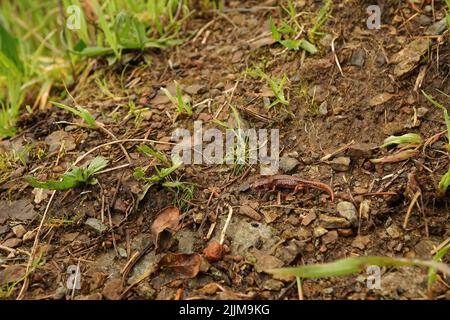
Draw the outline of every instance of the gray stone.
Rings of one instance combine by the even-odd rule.
[[[17,238],[10,238],[3,242],[3,245],[10,248],[14,248],[18,247],[22,244],[22,240]]]
[[[324,235],[328,232],[328,230],[322,227],[316,227],[314,230],[314,237],[318,238],[319,237],[323,236]]]
[[[284,287],[284,283],[281,281],[273,279],[267,279],[263,284],[263,288],[266,290],[275,291],[279,291]]]
[[[294,239],[293,239],[289,241],[287,246],[281,246],[277,248],[275,255],[278,258],[288,265],[292,263],[299,255],[304,248],[305,246],[304,242]]]
[[[365,53],[362,49],[358,49],[353,52],[351,57],[350,64],[354,66],[361,67],[364,65],[365,59]]]
[[[343,172],[348,171],[349,167],[351,161],[349,157],[339,157],[337,158],[332,160],[330,163],[333,170]]]
[[[350,227],[351,224],[347,219],[338,217],[334,217],[323,214],[322,213],[319,217],[320,223],[321,226],[326,229],[337,229],[346,228]]]
[[[358,143],[353,145],[348,148],[347,153],[351,158],[359,159],[360,158],[364,159],[371,158],[373,155],[373,151],[378,147],[376,144],[372,143]]]
[[[398,226],[394,223],[392,223],[386,230],[387,234],[391,237],[395,239],[401,237],[402,233],[402,232]]]
[[[421,25],[423,26],[428,25],[432,22],[432,19],[426,15],[422,14],[417,17],[417,22]]]
[[[422,240],[415,246],[414,250],[418,258],[426,259],[430,259],[432,256],[431,252],[432,252],[436,244],[433,241],[425,239],[423,240]]]
[[[433,24],[429,27],[427,29],[425,32],[425,36],[426,35],[434,36],[442,34],[447,28],[447,22],[446,18],[443,19]]]
[[[338,232],[335,230],[331,231],[329,231],[329,232],[323,235],[321,239],[322,239],[323,244],[327,245],[328,244],[334,243],[337,241],[338,237]]]
[[[337,204],[337,210],[340,216],[344,217],[345,218],[353,224],[351,225],[356,225],[358,220],[357,210],[356,209],[353,203],[346,201],[342,201]]]
[[[328,105],[327,101],[323,101],[320,105],[318,109],[319,114],[320,114],[324,116],[326,116],[328,113]]]
[[[91,227],[92,228],[96,231],[100,233],[101,233],[107,230],[108,229],[100,220],[93,218],[88,218],[85,223],[86,225]]]
[[[285,156],[284,156],[280,158],[279,167],[280,165],[280,170],[284,173],[289,173],[293,171],[299,163],[300,162],[296,159],[291,157]]]
[[[24,236],[27,231],[24,227],[23,225],[17,225],[13,227],[12,228],[12,232],[17,236],[15,237],[22,238]]]

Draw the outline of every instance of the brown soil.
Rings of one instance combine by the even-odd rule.
[[[327,194],[313,189],[306,189],[293,196],[281,189],[279,195],[247,187],[260,175],[258,166],[239,168],[226,165],[185,165],[174,174],[183,181],[195,184],[194,196],[183,209],[181,222],[176,231],[164,239],[165,247],[155,252],[151,227],[159,211],[173,203],[174,193],[158,184],[151,187],[139,202],[145,183],[132,177],[135,167],[147,167],[149,177],[157,160],[136,150],[137,142],[123,143],[132,158],[132,165],[98,175],[98,184],[78,189],[56,192],[40,234],[37,257],[41,263],[29,277],[25,298],[34,299],[70,298],[73,290],[66,290],[67,266],[80,264],[82,289],[74,291],[74,299],[176,299],[197,298],[220,299],[298,299],[296,281],[274,279],[263,270],[267,268],[329,262],[343,257],[375,255],[430,259],[432,250],[450,236],[448,197],[437,197],[437,184],[450,163],[445,147],[445,134],[405,161],[375,165],[368,160],[394,154],[394,149],[347,149],[322,162],[322,157],[349,143],[381,145],[388,135],[416,132],[426,139],[445,130],[442,111],[428,103],[419,90],[429,92],[445,105],[449,99],[436,91],[450,92],[448,77],[450,60],[449,33],[427,37],[424,31],[444,14],[443,3],[435,1],[435,14],[425,11],[426,2],[415,9],[403,1],[382,5],[383,27],[379,30],[367,30],[366,25],[368,1],[342,1],[334,6],[333,16],[323,30],[329,34],[318,43],[321,52],[315,55],[285,50],[278,44],[259,45],[257,38],[268,34],[268,20],[271,15],[277,22],[282,11],[263,8],[273,6],[275,1],[231,1],[223,14],[197,13],[185,24],[186,37],[193,32],[203,31],[179,47],[141,54],[131,53],[128,66],[108,67],[105,59],[87,61],[85,71],[71,91],[78,104],[86,107],[119,139],[150,139],[168,142],[175,128],[193,129],[193,120],[203,120],[205,128],[219,126],[212,121],[219,109],[217,120],[235,124],[231,106],[236,107],[247,128],[279,128],[281,155],[299,163],[287,173],[331,184],[336,196],[333,203]],[[21,223],[28,232],[37,229],[50,198],[50,191],[40,203],[23,177],[31,173],[42,180],[63,172],[83,153],[112,139],[100,131],[81,128],[62,122],[78,122],[71,114],[56,108],[22,116],[20,135],[2,143],[4,149],[34,143],[34,150],[43,149],[46,154],[39,159],[36,152],[30,152],[27,167],[17,166],[1,186],[1,198],[17,205],[19,198],[33,204],[36,214],[32,220],[0,217],[0,245],[19,237],[11,229]],[[426,282],[427,269],[411,268],[382,268],[382,289],[367,290],[365,274],[303,281],[304,299],[398,299],[449,298],[450,283],[442,276],[428,293]],[[278,105],[269,110],[264,105],[265,82],[245,75],[245,69],[263,64],[266,74],[281,77],[285,73],[289,79],[285,93],[290,102],[288,107]],[[404,75],[397,77],[395,55],[417,39],[430,39],[432,43],[425,55]],[[193,116],[179,115],[159,88],[173,85],[174,80],[179,82],[194,104],[211,99],[193,109]],[[169,253],[196,253],[202,256],[218,255],[218,261],[202,262],[198,271],[195,258],[182,270],[157,267],[158,260]],[[23,273],[33,245],[33,236],[15,245],[14,254],[0,249],[0,264],[4,269],[16,264]],[[354,225],[323,228],[322,215],[339,217],[337,206],[342,200],[355,204],[359,218]],[[116,143],[97,149],[87,160],[99,154],[110,160],[110,169],[128,163]],[[218,241],[229,211],[227,204],[233,207],[233,216],[226,232],[224,252],[202,252],[211,242]],[[422,193],[423,213],[414,207],[405,230],[403,226],[413,187],[416,180]],[[45,138],[58,131],[64,141],[75,146],[66,152],[50,151]],[[132,100],[138,108],[150,108],[137,123],[126,107]],[[100,233],[84,223],[90,218],[101,220],[103,215],[106,230]],[[135,253],[143,253],[125,277],[121,272]],[[304,1],[305,11],[316,12],[321,1]],[[171,145],[148,143],[170,156]],[[350,165],[338,166],[335,162],[340,157],[350,157]],[[22,281],[12,291],[10,298],[16,298],[22,286]],[[150,275],[131,288],[127,288],[146,272]],[[96,84],[100,79],[112,95],[106,93]]]

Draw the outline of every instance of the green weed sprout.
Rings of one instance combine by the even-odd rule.
[[[85,185],[93,185],[97,183],[97,181],[93,176],[97,173],[102,170],[107,166],[108,162],[105,158],[101,156],[94,158],[86,168],[80,167],[74,167],[69,171],[61,175],[61,180],[57,181],[55,180],[51,180],[43,182],[37,180],[31,176],[26,177],[26,181],[33,187],[54,190],[65,190],[79,187]]]
[[[283,28],[279,29],[276,26],[274,22],[270,18],[270,27],[273,39],[278,42],[288,49],[298,51],[296,50],[302,49],[306,51],[311,54],[317,53],[317,48],[311,43],[305,39],[286,39],[288,33],[295,33],[294,29],[285,22],[283,24]],[[281,38],[283,33],[284,38],[285,39]]]
[[[405,144],[420,145],[424,142],[423,141],[422,137],[418,134],[414,133],[409,133],[401,136],[390,136],[384,140],[384,143],[379,147],[383,148],[392,145],[400,145]]]
[[[174,81],[176,86],[176,97],[175,97],[165,88],[161,88],[161,89],[166,95],[172,103],[173,104],[177,107],[177,109],[180,114],[185,113],[189,116],[192,116],[192,109],[190,103],[183,100],[183,95],[182,90],[178,82]]]
[[[266,73],[264,73],[260,67],[256,67],[254,70],[248,69],[246,71],[250,76],[263,79],[267,82],[276,99],[268,106],[269,109],[279,104],[289,105],[289,101],[286,100],[284,93],[284,86],[287,80],[288,80],[285,74],[281,79],[273,78],[269,77]]]

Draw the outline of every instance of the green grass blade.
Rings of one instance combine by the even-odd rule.
[[[374,265],[381,267],[383,266],[388,267],[413,266],[432,267],[440,271],[450,275],[450,267],[444,264],[434,261],[426,261],[411,259],[385,257],[373,256],[368,256],[366,257],[355,257],[342,259],[329,263],[302,266],[267,270],[267,272],[286,276],[294,276],[304,278],[318,278],[349,275],[351,274],[358,273],[365,270],[367,266]]]
[[[424,142],[423,141],[422,137],[418,134],[414,133],[410,133],[400,136],[390,136],[384,140],[384,143],[379,147],[383,148],[392,145],[409,144],[420,145]]]

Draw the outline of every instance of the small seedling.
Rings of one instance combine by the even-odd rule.
[[[79,124],[79,126],[83,127],[84,126],[89,128],[94,129],[99,127],[99,123],[98,123],[90,112],[84,108],[78,105],[74,108],[64,104],[57,102],[52,101],[51,103],[56,106],[67,111],[68,111],[84,120],[86,124],[86,125]]]
[[[439,194],[443,196],[444,195],[445,195],[450,185],[450,168],[449,166],[448,170],[441,178],[438,186]]]
[[[413,133],[409,133],[401,136],[390,136],[384,140],[384,143],[379,147],[384,148],[391,145],[402,145],[406,144],[413,145],[420,145],[424,142],[423,141],[422,137],[418,134]]]
[[[189,116],[192,116],[192,110],[190,102],[186,101],[184,101],[183,96],[182,90],[178,82],[175,81],[176,89],[176,97],[175,97],[165,88],[161,88],[161,89],[175,106],[176,106],[178,111],[180,114],[185,113]]]
[[[443,247],[439,250],[436,253],[433,258],[434,261],[439,262],[440,262],[445,255],[450,249],[450,244],[447,244],[447,245]],[[437,273],[435,268],[429,268],[428,275],[428,289],[431,290],[431,287],[436,280],[437,278]]]
[[[190,206],[190,202],[193,198],[194,194],[194,186],[193,184],[177,180],[175,181],[167,181],[162,184],[162,186],[167,188],[174,192],[175,196],[173,202],[174,205],[184,211]]]
[[[298,51],[296,50],[303,49],[309,53],[314,54],[318,51],[316,47],[306,39],[290,39],[286,37],[290,34],[296,33],[295,29],[284,21],[282,23],[283,26],[281,28],[277,28],[274,22],[270,18],[270,26],[273,39],[278,42],[288,49]]]
[[[447,133],[448,143],[447,147],[449,154],[450,152],[450,119],[449,117],[447,108],[441,104],[434,100],[434,98],[430,95],[429,95],[424,91],[422,91],[423,94],[427,99],[429,101],[434,105],[439,108],[443,111],[444,119],[447,129]],[[450,96],[442,92],[441,93],[450,98]]]
[[[260,78],[266,81],[274,95],[275,99],[267,108],[271,108],[279,104],[285,105],[289,105],[289,101],[285,98],[284,91],[284,86],[288,79],[285,74],[281,79],[272,78],[262,71],[261,67],[257,67],[254,69],[247,69],[246,72],[249,75],[256,78]]]
[[[65,190],[79,187],[85,185],[93,185],[97,183],[97,181],[93,176],[97,173],[102,170],[107,166],[108,162],[105,158],[101,156],[94,158],[86,168],[82,167],[74,167],[69,171],[65,173],[61,176],[61,180],[57,181],[56,180],[52,180],[41,182],[30,176],[26,177],[26,181],[33,187],[54,190]]]
[[[322,33],[318,31],[323,27],[330,17],[331,16],[332,8],[332,0],[325,0],[324,4],[320,9],[317,16],[316,15],[315,21],[313,26],[308,32],[308,36],[309,40],[314,42],[316,36],[321,35],[322,35]]]
[[[447,134],[448,144],[446,145],[447,149],[447,151],[450,155],[450,119],[449,117],[447,108],[441,104],[434,100],[434,98],[423,91],[422,92],[427,99],[429,101],[434,105],[439,108],[443,110],[444,119],[446,126],[447,130]],[[442,196],[446,194],[447,190],[450,185],[450,168],[449,166],[447,173],[444,174],[441,178],[438,187],[438,191],[440,196]],[[450,96],[441,91],[439,92],[443,94],[447,97],[450,98]]]

